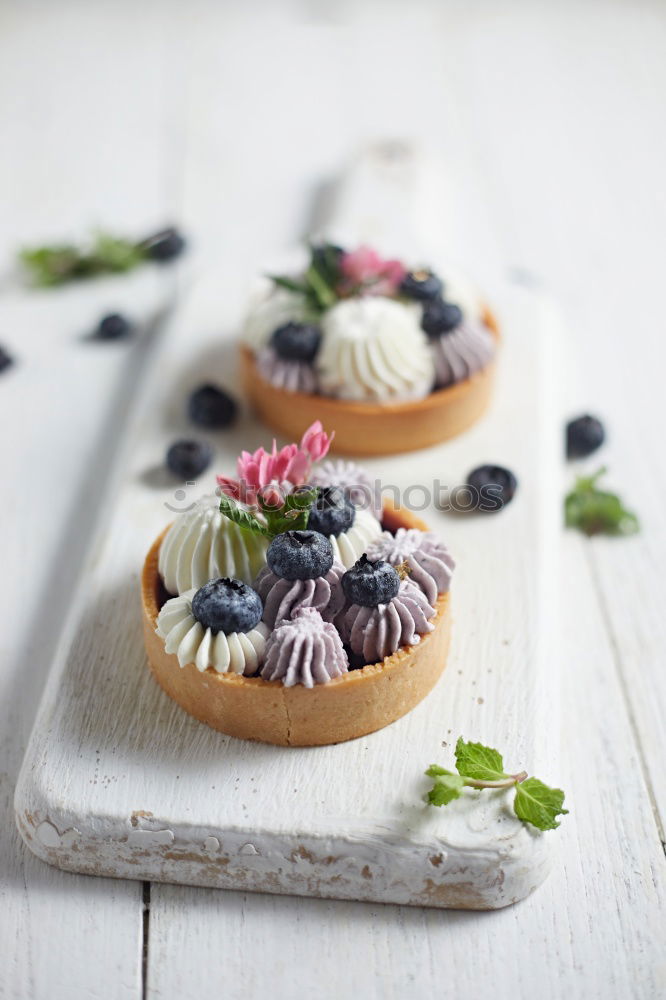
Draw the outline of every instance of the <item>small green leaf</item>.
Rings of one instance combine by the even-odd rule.
[[[434,778],[441,775],[450,775],[454,773],[449,770],[445,769],[440,766],[436,764],[431,764],[429,768],[425,771],[425,775]]]
[[[235,500],[223,493],[220,496],[219,510],[222,514],[241,527],[253,533],[260,534],[266,537],[272,537],[268,527],[247,511]]]
[[[555,820],[558,815],[568,814],[568,810],[563,808],[564,792],[556,788],[551,788],[536,778],[528,778],[516,787],[516,792],[514,802],[514,811],[519,818],[543,831],[557,828],[560,824]]]
[[[313,487],[298,487],[285,497],[285,504],[278,510],[266,510],[265,514],[269,531],[272,537],[289,530],[305,530],[307,526],[310,510],[316,499],[318,491]]]
[[[565,526],[576,528],[590,537],[599,533],[614,536],[634,534],[640,530],[639,521],[635,513],[626,509],[620,497],[616,494],[598,489],[597,483],[601,476],[605,474],[606,468],[601,468],[593,476],[577,478],[574,487],[565,498]]]
[[[276,285],[292,292],[300,294],[305,294],[307,291],[307,287],[304,282],[284,276],[274,275],[268,275],[269,279]]]
[[[505,772],[502,756],[498,751],[478,743],[466,742],[461,736],[457,742],[455,750],[456,764],[457,769],[460,774],[473,779],[484,781],[494,781],[509,777]]]
[[[431,805],[438,806],[446,805],[461,796],[464,785],[464,781],[461,776],[437,767],[436,765],[432,765],[425,773],[429,776],[434,777],[434,783],[428,794],[428,800]],[[432,773],[435,769],[438,773],[435,775]]]
[[[306,273],[306,283],[323,311],[336,303],[337,299],[336,293],[329,285],[326,280],[320,273],[314,264],[311,264]]]

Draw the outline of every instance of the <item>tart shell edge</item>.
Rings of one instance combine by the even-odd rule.
[[[254,411],[264,423],[290,440],[299,438],[305,428],[317,419],[327,426],[335,426],[336,432],[331,451],[354,456],[404,453],[428,447],[454,437],[471,427],[485,412],[490,402],[495,379],[496,359],[473,376],[448,387],[436,390],[419,400],[389,404],[365,403],[338,399],[321,395],[286,391],[271,384],[260,375],[253,351],[245,345],[240,346],[241,375],[244,391]],[[493,313],[486,306],[481,318],[499,345],[500,339],[499,327]]]
[[[165,529],[151,546],[144,564],[141,580],[144,641],[150,669],[163,690],[192,716],[215,729],[234,737],[285,746],[310,746],[334,744],[357,738],[383,728],[409,712],[430,692],[445,668],[451,633],[450,598],[449,593],[438,596],[433,631],[423,637],[418,645],[401,648],[380,663],[369,665],[311,689],[298,685],[287,688],[280,682],[216,672],[211,668],[201,673],[193,663],[181,668],[175,654],[166,654],[163,641],[155,631],[157,616],[163,599],[163,590],[158,570],[158,556]],[[385,506],[383,521],[392,530],[401,527],[425,527],[422,521],[408,511]]]

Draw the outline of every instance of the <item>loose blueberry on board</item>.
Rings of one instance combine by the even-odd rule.
[[[181,440],[172,444],[167,451],[166,463],[171,472],[175,475],[187,481],[195,478],[206,470],[212,461],[213,449],[207,442],[192,440]]]
[[[439,298],[424,303],[421,326],[429,337],[435,337],[452,332],[462,321],[463,317],[462,310],[456,305]]]
[[[220,578],[209,582],[197,591],[192,600],[192,612],[197,621],[205,628],[210,628],[213,634],[222,632],[228,635],[235,632],[247,632],[256,627],[263,615],[263,605],[259,594],[246,584],[234,578]]]
[[[93,335],[94,339],[105,340],[118,340],[126,337],[132,332],[133,326],[131,322],[124,316],[118,313],[112,313],[104,316],[100,321]]]
[[[334,557],[333,550],[329,539],[319,532],[311,530],[292,530],[277,535],[270,543],[266,556],[269,567],[276,576],[288,580],[301,580],[314,579],[327,574],[333,565]]]
[[[443,291],[443,283],[440,278],[429,270],[418,270],[407,273],[400,285],[400,293],[412,299],[423,302],[434,300],[440,297]]]
[[[275,330],[271,337],[271,344],[279,358],[287,360],[311,362],[317,354],[321,341],[321,331],[316,325],[288,322]]]
[[[345,595],[351,604],[355,604],[366,607],[372,607],[390,602],[398,593],[400,584],[400,577],[394,568],[388,563],[382,560],[372,561],[368,560],[367,555],[363,554],[357,562],[342,577],[342,585]]]
[[[0,372],[2,372],[14,364],[14,360],[10,354],[2,347],[0,345]]]
[[[566,451],[568,459],[584,458],[596,451],[604,442],[606,437],[604,427],[600,420],[593,416],[587,414],[574,419],[567,424],[566,431]]]
[[[319,532],[324,535],[328,536],[332,535],[337,536],[348,530],[353,525],[355,518],[355,506],[342,488],[335,486],[319,487],[317,497],[310,511],[307,525],[308,529]]]
[[[482,512],[492,513],[500,510],[513,499],[518,484],[515,475],[507,468],[495,465],[483,465],[472,470],[467,477],[467,486],[478,494],[478,503],[475,509]]]
[[[188,402],[188,413],[191,420],[197,425],[212,429],[221,429],[231,426],[236,418],[238,410],[237,404],[233,397],[224,390],[212,384],[204,384],[192,392]]]
[[[147,238],[141,245],[148,258],[160,263],[171,261],[180,255],[186,247],[186,241],[179,231],[174,227],[168,227]]]

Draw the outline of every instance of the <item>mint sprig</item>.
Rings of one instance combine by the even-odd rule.
[[[558,788],[551,788],[536,778],[527,776],[525,770],[511,775],[505,771],[502,755],[496,750],[478,743],[466,742],[461,736],[456,743],[455,753],[457,774],[433,763],[424,773],[434,781],[428,795],[430,805],[441,807],[461,797],[464,787],[498,789],[516,788],[516,792],[513,803],[514,811],[519,819],[543,831],[557,828],[560,824],[556,820],[556,816],[567,814],[568,810],[563,808],[565,793]]]
[[[275,284],[292,292],[303,296],[307,313],[315,318],[334,305],[339,299],[337,288],[341,280],[340,264],[341,250],[329,242],[310,246],[310,259],[306,270],[302,277],[296,277],[285,275],[268,275]]]
[[[611,492],[600,490],[597,485],[599,480],[607,472],[606,468],[602,467],[592,476],[578,477],[573,488],[565,498],[565,526],[578,529],[589,537],[598,534],[604,534],[612,536],[620,536],[634,534],[640,530],[639,520],[635,513],[627,509],[619,496]]]
[[[219,512],[246,530],[262,535],[267,538],[272,539],[277,535],[289,530],[304,530],[307,526],[310,510],[318,495],[317,487],[300,486],[289,492],[281,506],[275,507],[263,501],[260,494],[258,502],[263,518],[259,518],[239,502],[223,493],[220,496]]]
[[[224,493],[221,493],[219,508],[222,514],[245,530],[268,537],[272,537],[266,524],[261,521],[238,502]]]

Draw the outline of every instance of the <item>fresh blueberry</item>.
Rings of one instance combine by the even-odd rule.
[[[590,415],[584,415],[569,422],[566,428],[566,445],[567,457],[570,459],[586,457],[594,452],[605,442],[605,429],[600,420]]]
[[[208,428],[217,429],[229,427],[235,420],[238,409],[236,401],[225,391],[212,384],[205,384],[196,389],[191,395],[188,402],[188,411],[190,419],[197,425]]]
[[[279,358],[287,360],[311,362],[317,354],[321,340],[321,331],[317,326],[292,322],[288,322],[275,330],[271,337],[271,344]]]
[[[132,324],[124,315],[117,313],[112,313],[104,316],[100,321],[94,335],[95,339],[106,340],[114,340],[121,339],[129,335],[132,331]]]
[[[186,481],[194,479],[206,470],[212,461],[213,449],[207,442],[192,440],[180,440],[171,445],[167,452],[166,463],[171,472]]]
[[[443,283],[440,278],[429,270],[418,270],[407,273],[400,284],[400,292],[407,297],[423,302],[431,301],[441,297],[443,290]]]
[[[11,355],[7,353],[7,352],[4,348],[0,346],[0,372],[2,372],[14,364],[14,360]]]
[[[451,332],[461,323],[463,316],[461,309],[456,305],[439,298],[424,303],[421,324],[422,328],[429,337],[436,337]]]
[[[509,469],[494,465],[484,465],[472,470],[467,477],[467,486],[478,495],[478,503],[475,509],[484,512],[492,513],[500,510],[513,499],[518,484],[515,476]]]
[[[394,568],[388,563],[382,560],[372,561],[368,560],[367,555],[363,554],[357,562],[342,576],[342,585],[345,595],[350,603],[366,607],[372,607],[390,602],[398,593],[400,584],[400,578]]]
[[[336,486],[319,487],[317,498],[309,513],[307,528],[327,536],[333,535],[337,536],[348,530],[353,525],[355,518],[355,506],[343,490]]]
[[[310,530],[292,530],[277,535],[270,544],[267,551],[267,563],[274,574],[283,579],[292,580],[314,579],[326,575],[331,568],[334,560],[333,550],[329,539],[319,532]]]
[[[197,591],[192,600],[192,614],[204,628],[210,628],[213,634],[222,632],[228,635],[235,632],[247,632],[254,629],[263,616],[263,605],[259,594],[246,584],[237,579],[221,578],[209,582]]]
[[[186,241],[180,232],[174,227],[168,227],[147,238],[141,245],[146,254],[150,259],[161,263],[171,261],[180,255],[186,247]]]

